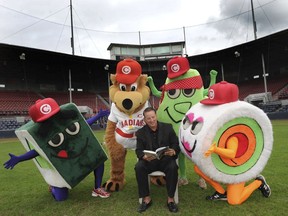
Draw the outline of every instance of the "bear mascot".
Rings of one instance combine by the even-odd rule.
[[[132,59],[125,59],[117,63],[116,74],[111,74],[110,79],[112,84],[109,88],[109,96],[112,103],[105,133],[105,141],[110,158],[111,165],[110,172],[110,177],[104,185],[105,189],[112,192],[122,190],[125,184],[125,174],[124,172],[125,160],[127,149],[136,149],[136,141],[135,132],[144,125],[143,114],[144,109],[148,106],[148,102],[150,95],[150,90],[148,86],[146,86],[147,80],[147,75],[142,74],[142,67],[138,62]]]
[[[180,125],[179,132],[179,140],[181,151],[195,164],[194,171],[216,190],[214,194],[205,198],[208,200],[227,200],[230,205],[238,205],[246,201],[255,190],[259,189],[264,197],[269,197],[271,194],[271,190],[263,175],[260,174],[264,168],[271,154],[273,145],[273,134],[271,122],[266,114],[259,108],[246,102],[238,100],[239,91],[237,85],[223,81],[211,86],[208,93],[208,98],[204,99],[194,106],[187,112]],[[247,181],[251,181],[250,183],[246,185]],[[222,185],[226,185],[225,189]]]

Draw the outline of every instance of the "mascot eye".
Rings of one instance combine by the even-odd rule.
[[[189,117],[185,117],[183,121],[183,129],[186,130],[191,124],[188,118]]]
[[[127,88],[125,84],[122,84],[120,83],[119,87],[121,91],[126,91],[126,87]]]
[[[191,131],[190,129],[191,134],[196,135],[200,132],[203,126],[203,121],[197,121],[197,120],[192,123]]]
[[[132,91],[136,91],[137,89],[137,84],[135,82],[133,85],[132,83],[130,90]]]
[[[49,141],[48,140],[48,144],[53,147],[57,147],[61,145],[62,144],[64,140],[64,136],[63,133],[60,133],[56,135]]]
[[[184,89],[183,91],[182,89],[184,96],[188,97],[192,97],[195,93],[196,89]]]
[[[73,135],[79,134],[78,133],[80,130],[80,124],[77,122],[75,122],[72,124],[67,128],[65,130],[68,134]]]
[[[171,89],[173,90],[169,90],[167,93],[168,97],[172,99],[177,99],[175,98],[179,97],[181,90],[179,89]]]

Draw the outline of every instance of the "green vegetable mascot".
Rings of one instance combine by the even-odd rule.
[[[162,92],[158,91],[154,84],[152,77],[148,77],[148,82],[150,86],[153,95],[159,97],[161,96],[160,103],[157,113],[159,121],[167,122],[172,124],[175,132],[178,136],[179,127],[182,119],[187,111],[194,105],[203,99],[207,95],[207,91],[208,90],[204,89],[202,79],[199,73],[196,69],[191,69],[187,58],[179,56],[175,56],[167,62],[167,66],[168,76],[165,83],[161,88]],[[185,157],[182,152],[179,155],[179,185],[185,185],[189,183],[186,176],[186,170]],[[214,84],[216,80],[217,72],[213,70],[210,73],[211,80],[210,81],[210,86]],[[151,181],[155,184],[161,184],[165,183],[165,180],[157,178]],[[203,179],[199,179],[198,185],[202,188],[206,188],[206,184]]]

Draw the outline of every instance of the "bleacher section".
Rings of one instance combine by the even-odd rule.
[[[90,107],[93,111],[93,112],[97,112],[101,109],[105,109],[110,108],[102,101],[104,100],[105,102],[105,98],[101,99],[102,97],[95,93],[79,92],[72,92],[72,102],[76,104],[78,106],[86,106]],[[59,105],[60,105],[71,102],[70,101],[70,96],[69,92],[46,92],[41,94],[46,98],[46,97],[50,97],[56,100]]]
[[[281,108],[278,109],[277,112],[288,112],[288,105],[282,105]]]
[[[249,81],[238,84],[239,90],[239,98],[240,100],[244,100],[244,98],[251,94],[261,93],[265,92],[264,83],[263,79],[257,79],[255,80]],[[285,77],[281,79],[271,79],[271,80],[267,78],[267,92],[271,92],[273,96],[274,95],[279,91],[281,91],[281,89],[285,88],[288,83],[288,77]]]
[[[64,103],[69,103],[70,100],[69,93],[63,92],[52,92],[36,93],[31,91],[27,92],[23,91],[0,91],[0,116],[27,116],[30,105],[31,106],[39,99],[50,97],[56,100],[59,105],[66,104]],[[87,106],[94,110],[92,112],[97,112],[101,109],[105,109],[109,108],[108,102],[105,101],[101,96],[96,94],[97,93],[72,92],[72,102],[79,106]]]
[[[288,85],[279,93],[278,98],[279,100],[288,99]]]
[[[259,104],[258,107],[262,109],[265,113],[272,113],[278,111],[282,106],[281,102],[279,101],[275,101],[277,102],[272,102],[264,104]]]
[[[29,121],[30,120],[26,118],[26,119],[17,120],[17,118],[3,118],[5,119],[0,119],[0,131],[5,130],[3,131],[8,130],[14,130],[18,128]]]
[[[15,129],[24,123],[15,119],[20,116],[24,116],[26,122],[26,118],[29,119],[28,113],[29,107],[33,105],[36,100],[43,98],[50,97],[55,99],[59,105],[69,103],[70,99],[70,95],[69,92],[46,92],[38,93],[30,91],[16,91],[0,90],[0,129],[2,131]],[[257,105],[267,113],[283,113],[288,112],[288,77],[283,79],[267,80],[267,90],[272,93],[273,101],[266,103],[260,103]],[[109,93],[105,91],[105,92],[96,93],[78,92],[72,92],[72,102],[79,106],[87,106],[93,110],[93,113],[97,113],[101,109],[109,109]],[[238,99],[242,100],[250,94],[264,92],[263,80],[256,80],[239,84],[238,83],[240,95]],[[159,106],[160,98],[151,95],[149,102],[156,110]]]
[[[0,116],[2,115],[6,116],[7,115],[28,115],[28,111],[29,107],[34,104],[36,100],[40,98],[40,97],[37,93],[29,91],[28,92],[22,91],[0,91]]]
[[[69,103],[70,98],[69,93],[59,92],[48,92],[42,93],[13,91],[0,91],[0,131],[11,131],[16,129],[30,120],[28,112],[29,108],[38,100],[46,97],[50,97],[55,99],[59,105]],[[72,92],[72,102],[79,106],[87,106],[94,110],[92,112],[96,113],[101,109],[105,110],[109,109],[109,105],[106,101],[102,96],[95,93]],[[92,114],[90,115],[85,115],[88,119]]]
[[[160,101],[160,98],[159,98],[155,96],[151,95],[149,101],[150,105],[156,109],[158,109]]]

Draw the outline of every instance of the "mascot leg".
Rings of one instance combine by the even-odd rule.
[[[110,178],[103,186],[107,191],[111,191],[112,192],[122,190],[124,186],[125,182],[125,176],[124,172],[125,164],[125,159],[127,151],[125,148],[124,154],[120,156],[118,154],[117,160],[110,156],[111,160],[111,167],[110,174]]]
[[[166,180],[165,176],[151,176],[150,178],[150,182],[155,185],[158,186],[162,186],[166,185]]]
[[[186,168],[185,155],[181,152],[180,152],[178,157],[179,171],[179,178],[178,182],[179,186],[186,185],[188,184],[188,180],[186,176]]]
[[[67,199],[68,197],[68,188],[60,188],[52,186],[51,187],[51,191],[52,195],[56,201],[63,201]]]
[[[229,204],[234,205],[239,205],[241,204],[248,199],[253,192],[261,186],[262,182],[257,180],[254,180],[254,181],[245,187],[245,182],[240,183],[238,184],[228,185],[227,188],[227,199]]]
[[[222,187],[220,183],[216,182],[210,178],[208,177],[195,165],[194,167],[194,171],[200,176],[209,184],[215,189],[218,193],[223,194],[225,193],[225,189]]]
[[[201,177],[200,177],[198,181],[198,186],[202,189],[207,189],[207,185],[205,180]]]

